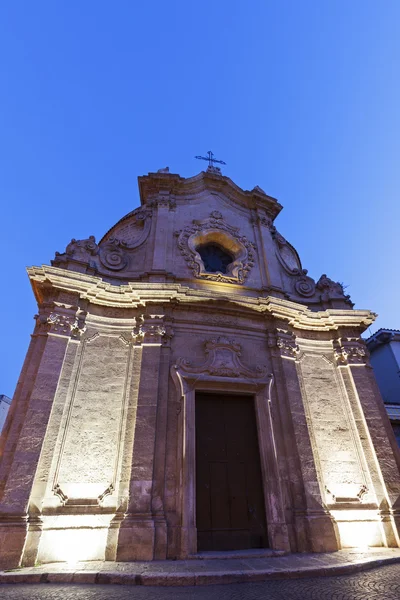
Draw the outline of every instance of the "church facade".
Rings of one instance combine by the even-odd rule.
[[[57,253],[51,265],[27,269],[38,305],[35,328],[0,443],[0,566],[5,567],[68,560],[142,560],[187,558],[200,552],[264,548],[286,552],[325,552],[359,545],[399,547],[399,452],[360,336],[376,316],[368,310],[356,310],[341,286],[323,274],[316,283],[303,268],[296,251],[273,224],[282,206],[258,187],[245,192],[213,167],[187,180],[166,170],[139,177],[141,206],[121,219],[97,244],[94,237],[71,241],[63,254]]]

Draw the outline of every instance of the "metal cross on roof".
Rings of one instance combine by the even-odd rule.
[[[215,163],[226,165],[225,161],[219,160],[214,158],[214,155],[212,151],[208,151],[207,153],[207,157],[199,156],[195,156],[196,159],[199,159],[208,161],[209,163],[207,170],[207,171],[212,172],[220,173],[221,171],[219,167],[215,167],[214,164]]]

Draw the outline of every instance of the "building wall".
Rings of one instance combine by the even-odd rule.
[[[397,341],[391,341],[390,346],[394,355],[397,364],[398,374],[400,371],[400,342],[396,340]],[[399,379],[400,378],[400,374],[399,375]]]
[[[46,432],[40,455],[27,452],[27,439],[34,450],[32,429],[22,430],[19,440],[26,461],[38,465],[30,494],[20,493],[18,472],[12,472],[2,500],[21,507],[29,496],[30,526],[22,560],[24,564],[74,558],[121,560],[186,557],[196,551],[194,471],[193,452],[193,395],[196,390],[252,393],[258,403],[259,434],[265,476],[266,510],[270,543],[274,549],[297,551],[325,551],[359,544],[360,535],[367,545],[395,545],[394,523],[390,518],[385,532],[381,527],[381,503],[397,499],[399,488],[397,477],[388,484],[398,466],[388,443],[384,441],[386,423],[373,404],[376,400],[370,390],[368,366],[359,341],[353,341],[351,348],[336,345],[328,333],[305,335],[270,316],[267,325],[263,313],[238,310],[227,302],[219,312],[211,303],[193,300],[191,308],[158,304],[155,317],[149,308],[144,315],[136,309],[102,308],[102,315],[87,312],[84,333],[72,339],[65,328],[39,326],[34,335],[52,346],[42,359],[39,370],[59,373],[59,383],[48,413],[39,410],[44,397],[31,401],[29,423]],[[378,451],[386,458],[379,473],[376,466]],[[135,333],[135,322],[141,322],[142,332]],[[365,415],[370,413],[371,425],[365,424]],[[270,391],[269,374],[274,382]],[[40,379],[34,387],[40,389]]]
[[[370,358],[373,369],[385,406],[398,446],[400,446],[400,343],[399,330],[380,329],[365,341],[370,352]]]
[[[400,378],[399,365],[392,347],[395,345],[400,345],[397,341],[391,344],[386,344],[375,348],[371,354],[371,363],[373,367],[376,379],[378,383],[384,402],[389,404],[400,403]]]
[[[94,239],[72,240],[64,254],[57,254],[52,266],[34,267],[28,270],[40,310],[5,432],[0,441],[0,565],[13,567],[57,560],[142,560],[186,558],[196,553],[195,392],[251,395],[255,404],[269,542],[274,550],[322,552],[358,545],[398,546],[399,455],[360,334],[374,318],[368,310],[354,310],[342,287],[323,275],[317,283],[304,272],[296,252],[277,231],[273,223],[281,205],[258,189],[245,193],[226,178],[210,173],[186,180],[174,175],[152,175],[140,179],[142,206],[115,225],[97,245]],[[209,239],[227,245],[238,268],[227,275],[204,272],[193,244]]]
[[[11,399],[4,395],[0,395],[0,434],[2,430],[5,423],[8,412],[10,407],[11,401]]]

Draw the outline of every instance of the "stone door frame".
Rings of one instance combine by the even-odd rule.
[[[271,391],[273,383],[273,375],[267,375],[263,380],[231,377],[217,377],[207,374],[189,373],[175,364],[170,371],[180,397],[181,407],[178,428],[178,458],[177,463],[178,475],[178,503],[181,513],[181,537],[179,558],[183,559],[197,554],[196,504],[195,405],[196,392],[208,392],[252,396],[254,400],[260,457],[265,511],[270,549],[290,551],[289,537],[285,520],[285,512],[280,481],[273,422],[271,414]]]

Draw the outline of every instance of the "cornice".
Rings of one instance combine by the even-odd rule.
[[[40,267],[31,267],[27,269],[38,303],[42,298],[41,288],[51,287],[71,293],[78,294],[80,298],[95,305],[124,308],[136,308],[147,304],[170,303],[200,307],[201,303],[220,305],[231,309],[258,313],[260,317],[272,317],[285,321],[295,329],[320,332],[339,329],[345,327],[360,327],[364,329],[375,320],[376,314],[368,310],[340,309],[329,309],[322,311],[312,311],[304,305],[272,296],[264,297],[247,296],[239,293],[226,295],[226,287],[213,284],[213,289],[201,290],[173,283],[163,283],[131,282],[121,285],[117,285],[107,282],[96,276],[45,265]]]
[[[312,311],[304,305],[277,298],[269,297],[265,299],[265,311],[274,317],[288,321],[289,325],[298,329],[320,331],[336,330],[343,327],[367,327],[375,321],[377,315],[370,310],[350,309],[327,309],[323,311]]]

